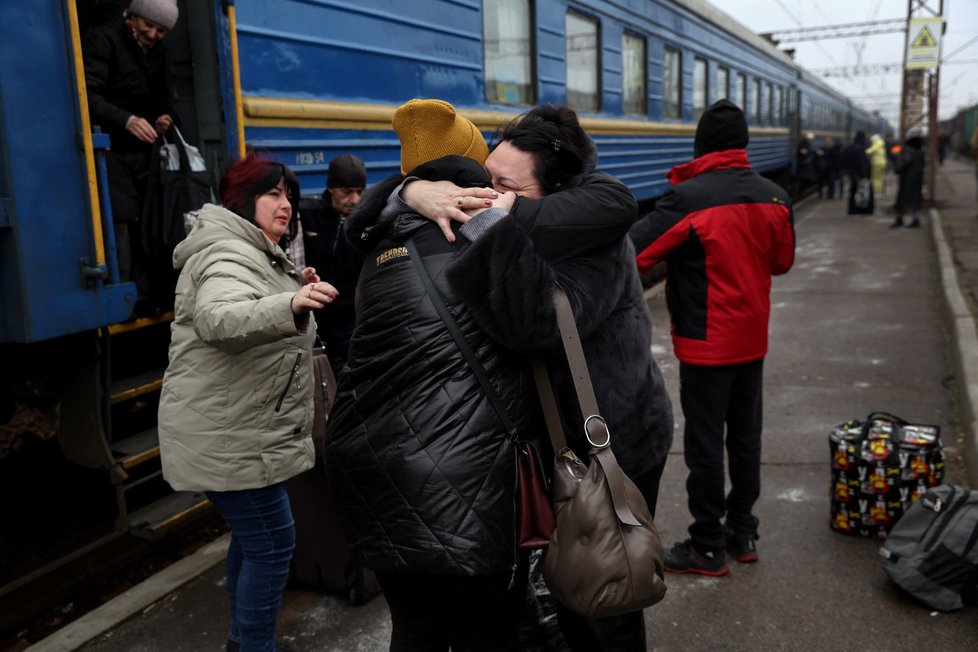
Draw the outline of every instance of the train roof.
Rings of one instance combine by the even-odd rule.
[[[675,4],[681,6],[696,14],[730,34],[795,68],[800,69],[796,61],[769,40],[760,36],[741,23],[706,0],[671,0]]]
[[[724,12],[706,0],[671,0],[676,4],[685,8],[717,26],[721,29],[769,55],[789,65],[799,73],[799,80],[817,88],[823,92],[868,114],[866,110],[853,103],[845,94],[830,85],[816,75],[806,70],[791,57],[769,40],[760,36],[752,31],[745,25]]]

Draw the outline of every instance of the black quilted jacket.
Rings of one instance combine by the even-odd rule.
[[[341,375],[336,403],[330,413],[324,458],[354,558],[367,567],[385,572],[410,571],[475,576],[509,568],[513,560],[515,462],[509,437],[458,348],[431,303],[403,244],[413,238],[435,283],[495,385],[514,422],[522,428],[528,410],[522,399],[528,388],[523,360],[492,343],[462,306],[444,278],[445,265],[466,245],[465,237],[450,245],[435,224],[408,212],[373,230],[384,233],[367,257],[358,283],[357,324],[352,337],[349,360]],[[362,228],[365,214],[378,213],[391,186],[380,184],[366,196],[352,219]]]

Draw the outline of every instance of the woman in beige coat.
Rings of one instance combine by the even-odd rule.
[[[295,541],[294,525],[284,481],[314,465],[314,451],[311,436],[313,374],[311,360],[316,329],[310,311],[332,301],[338,292],[309,269],[298,272],[283,252],[289,238],[295,236],[299,185],[293,173],[283,165],[251,154],[231,166],[219,185],[223,207],[206,204],[192,233],[174,250],[174,266],[181,271],[176,291],[169,357],[159,408],[159,432],[163,475],[175,490],[204,491],[232,530],[226,569],[231,618],[227,650],[275,650],[275,623]]]

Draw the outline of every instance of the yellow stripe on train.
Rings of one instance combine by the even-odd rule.
[[[248,96],[242,99],[246,125],[260,127],[384,130],[390,130],[396,105],[333,102]],[[597,118],[581,117],[582,127],[593,134],[694,136],[695,124],[666,123],[631,119]],[[460,113],[469,119],[485,132],[493,132],[500,126],[513,119],[518,114],[496,111],[460,109]],[[750,127],[751,136],[789,136],[788,128],[770,128]]]

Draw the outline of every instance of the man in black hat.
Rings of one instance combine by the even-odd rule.
[[[737,562],[755,562],[758,520],[751,511],[760,493],[763,361],[767,352],[771,276],[789,271],[795,257],[792,209],[786,191],[751,170],[747,157],[748,129],[742,109],[727,100],[719,100],[704,112],[696,130],[693,161],[673,168],[667,176],[674,187],[656,203],[655,210],[633,226],[629,234],[636,248],[639,270],[644,273],[661,260],[668,260],[667,293],[675,352],[680,361],[680,398],[685,418],[684,455],[689,472],[687,481],[688,503],[694,522],[689,528],[690,538],[676,544],[665,554],[666,571],[721,576],[729,571],[726,549]],[[732,489],[725,495],[724,451],[726,447]]]
[[[334,301],[315,313],[318,334],[326,348],[331,365],[337,375],[346,361],[350,339],[355,325],[355,292],[364,257],[362,251],[348,243],[345,232],[345,221],[359,202],[365,189],[367,177],[364,162],[353,154],[343,154],[331,159],[327,171],[327,186],[321,199],[303,199],[300,204],[300,216],[307,264],[315,269],[320,278],[334,285],[339,291],[339,295]]]

